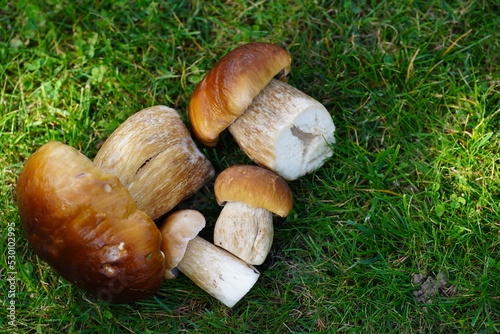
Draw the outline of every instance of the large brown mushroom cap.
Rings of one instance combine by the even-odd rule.
[[[286,217],[293,207],[293,195],[287,183],[279,176],[273,172],[258,166],[248,165],[236,165],[228,168],[221,172],[217,178],[214,185],[214,190],[218,204],[221,205],[226,202],[242,202],[253,208],[261,208],[272,212],[282,217]]]
[[[17,187],[17,198],[22,226],[28,240],[35,253],[57,271],[62,277],[106,301],[116,303],[125,303],[132,302],[152,294],[161,286],[164,278],[165,266],[164,255],[160,250],[161,234],[151,219],[138,208],[127,190],[115,176],[95,167],[89,159],[72,147],[56,142],[49,142],[36,151],[27,161],[19,177]]]
[[[242,114],[252,102],[253,98],[275,77],[282,78],[289,72],[291,61],[290,54],[277,45],[266,43],[247,43],[231,51],[217,62],[196,88],[190,101],[189,110],[189,116],[193,131],[199,140],[205,145],[211,147],[216,145],[220,133],[232,123],[236,118]]]

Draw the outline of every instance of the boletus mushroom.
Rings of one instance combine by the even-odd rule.
[[[94,159],[94,163],[99,167],[110,173],[116,175],[127,188],[137,203],[138,208],[146,213],[153,221],[166,213],[182,201],[191,196],[207,183],[215,174],[212,164],[198,148],[176,110],[163,106],[154,106],[135,113],[119,126],[103,144]]]
[[[329,145],[335,142],[334,134],[335,126],[329,113],[323,105],[311,97],[284,82],[291,65],[291,56],[279,46],[267,43],[249,43],[236,48],[219,60],[196,87],[191,98],[188,112],[193,131],[204,145],[211,147],[216,146],[220,133],[227,127],[240,148],[257,164],[272,170],[287,180],[294,180],[319,168],[332,153]]]
[[[205,217],[198,211],[190,209],[184,209],[170,213],[166,218],[165,218],[160,227],[160,231],[162,236],[162,243],[161,248],[165,255],[166,266],[165,277],[167,279],[172,279],[178,277],[178,264],[184,257],[188,243],[191,240],[198,236],[199,232],[205,227],[206,223]]]
[[[227,250],[251,265],[259,265],[263,263],[271,248],[274,234],[273,221],[273,213],[286,218],[293,206],[293,196],[287,183],[279,176],[273,172],[258,166],[250,165],[236,165],[228,168],[221,172],[215,180],[214,191],[218,204],[224,206],[216,222],[214,229],[214,244]]]
[[[201,213],[195,210],[186,209],[170,213],[163,222],[160,228],[162,236],[162,249],[165,253],[167,266],[166,279],[175,278],[178,270],[183,273],[202,289],[229,307],[233,307],[237,302],[243,298],[256,282],[260,275],[259,271],[236,256],[198,236],[199,231],[205,226],[205,218]]]
[[[29,243],[36,254],[54,268],[57,273],[70,282],[90,292],[102,300],[114,303],[129,303],[151,295],[159,289],[164,279],[165,271],[165,258],[160,248],[161,242],[160,232],[152,220],[143,212],[138,209],[135,202],[128,191],[115,175],[108,173],[97,167],[86,157],[74,148],[53,140],[42,146],[26,161],[17,183],[17,201],[23,229]]]

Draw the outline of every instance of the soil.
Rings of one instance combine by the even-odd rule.
[[[448,283],[447,276],[443,273],[439,273],[434,277],[429,275],[425,276],[422,274],[416,273],[418,274],[413,274],[413,285],[420,285],[417,289],[413,291],[414,296],[417,301],[425,304],[429,304],[433,303],[433,298],[438,296],[442,294],[446,287]]]

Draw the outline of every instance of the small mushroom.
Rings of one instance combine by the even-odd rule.
[[[175,109],[164,106],[154,106],[140,111],[131,116],[115,130],[102,146],[94,159],[95,164],[106,171],[117,176],[130,192],[132,196],[136,201],[139,209],[144,211],[153,221],[166,213],[182,201],[191,196],[207,183],[215,174],[212,164],[200,151],[196,146],[189,132]]]
[[[169,214],[160,228],[162,235],[162,249],[166,255],[167,278],[173,278],[177,276],[176,271],[179,270],[205,291],[229,307],[232,307],[245,296],[259,278],[260,274],[253,266],[247,264],[237,257],[196,235],[205,226],[205,220],[202,214],[197,211],[185,209]]]
[[[236,48],[220,59],[197,86],[191,98],[188,112],[193,131],[203,144],[210,147],[215,146],[222,131],[228,127],[230,132],[240,147],[253,161],[274,171],[286,180],[294,180],[319,168],[332,153],[329,145],[334,143],[335,126],[329,113],[323,105],[311,97],[282,81],[290,70],[291,58],[287,52],[278,46],[267,43],[249,43]]]
[[[29,243],[34,252],[66,280],[90,292],[104,301],[115,303],[129,303],[151,295],[159,289],[164,279],[165,265],[164,253],[160,250],[161,235],[153,221],[143,212],[139,210],[129,192],[120,182],[117,177],[98,168],[86,157],[75,149],[59,142],[52,141],[42,146],[26,161],[17,183],[17,201],[23,229]]]
[[[206,222],[204,217],[199,211],[188,209],[184,209],[169,214],[163,222],[160,229],[162,236],[162,243],[161,248],[165,255],[166,266],[165,277],[167,279],[172,279],[178,277],[178,270],[177,266],[184,256],[188,242],[197,236],[201,230],[205,227]]]
[[[273,221],[273,213],[286,218],[293,206],[293,197],[289,186],[281,177],[270,171],[261,167],[250,165],[237,165],[228,168],[221,172],[215,181],[214,188],[216,199],[219,205],[224,205],[214,227],[214,244],[227,250],[251,265],[259,265],[263,263],[271,248],[274,234]]]

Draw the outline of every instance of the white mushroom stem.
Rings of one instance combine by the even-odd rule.
[[[286,180],[294,180],[319,168],[332,153],[329,144],[336,142],[334,137],[335,127],[330,114],[323,105],[311,97],[291,86],[279,80],[272,79],[270,83],[255,97],[251,105],[230,125],[229,130],[242,150],[255,162],[274,171]]]
[[[273,228],[272,213],[266,209],[258,208],[253,208],[242,202],[227,202],[223,208],[218,218],[214,228],[214,244],[225,249],[250,264],[255,265],[259,265],[263,263],[271,248],[274,234]]]
[[[198,286],[211,295],[229,307],[233,307],[237,302],[243,298],[256,282],[261,274],[252,266],[247,264],[240,259],[226,251],[214,245],[200,237],[196,237],[188,243],[184,257],[179,263],[177,268]]]

